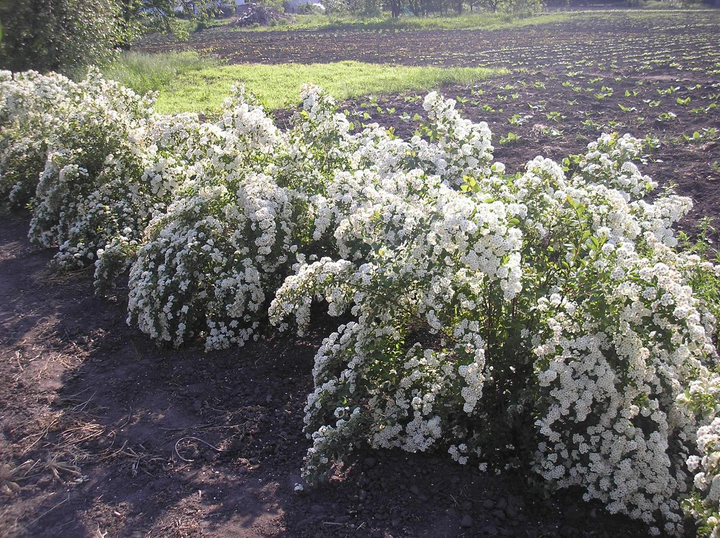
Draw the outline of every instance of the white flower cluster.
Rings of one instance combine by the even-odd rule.
[[[29,202],[34,194],[39,177],[44,168],[48,146],[52,144],[52,140],[56,127],[64,121],[68,106],[74,96],[75,84],[64,76],[53,74],[45,76],[33,71],[14,74],[7,71],[0,71],[0,195],[2,199],[1,205],[19,207]]]
[[[333,140],[323,136],[310,141],[302,133],[321,133],[322,129],[310,128],[326,115],[332,104],[318,89],[305,89],[306,114],[299,115],[294,130],[282,134],[253,98],[240,89],[225,104],[223,114],[217,123],[200,125],[183,155],[193,155],[184,167],[190,171],[176,192],[176,199],[165,212],[155,217],[147,228],[145,240],[130,271],[129,323],[135,323],[152,338],[178,346],[189,339],[203,336],[207,350],[243,344],[257,333],[260,323],[267,315],[267,305],[291,267],[291,257],[306,238],[312,214],[309,194],[301,187],[314,186],[305,173],[317,178],[322,186],[322,167],[309,162],[327,155]]]
[[[249,173],[234,192],[225,183],[198,185],[196,192],[174,202],[165,213],[153,220],[147,230],[147,241],[140,249],[130,273],[129,323],[135,323],[152,338],[177,345],[200,334],[205,335],[206,349],[215,349],[246,342],[258,326],[266,300],[266,288],[272,291],[277,269],[286,263],[296,221],[293,217],[294,199],[292,193],[273,184],[272,178],[263,174]]]
[[[414,137],[413,144],[419,146],[417,153],[424,164],[433,166],[429,169],[426,165],[422,168],[427,172],[438,174],[454,186],[458,187],[466,174],[487,176],[490,172],[489,163],[492,158],[491,132],[486,122],[475,123],[470,120],[462,118],[460,114],[455,108],[455,100],[445,99],[436,92],[431,92],[424,98],[423,107],[428,115],[431,139],[438,141],[434,144],[425,142]]]
[[[717,357],[712,341],[715,322],[702,298],[694,294],[691,285],[698,259],[669,250],[675,242],[670,226],[686,212],[690,201],[667,194],[653,202],[629,202],[637,193],[638,182],[596,177],[584,165],[570,183],[557,182],[553,196],[559,217],[555,233],[547,226],[547,247],[554,253],[563,251],[561,272],[547,274],[543,283],[551,292],[538,297],[535,309],[542,314],[532,341],[542,414],[535,423],[543,439],[535,452],[535,469],[560,488],[578,484],[586,489],[585,499],[596,498],[606,503],[610,512],[622,512],[648,523],[663,522],[662,531],[672,534],[681,533],[682,521],[679,498],[688,488],[688,475],[682,460],[689,454],[698,424],[691,410],[676,399],[694,380],[706,378]],[[598,154],[594,144],[584,162],[595,160],[608,163],[623,151]],[[620,161],[603,167],[620,175],[633,168]],[[619,144],[624,140],[604,137],[602,143]],[[547,264],[540,258],[532,260],[535,267]],[[558,243],[573,240],[569,250]],[[659,533],[661,528],[651,527],[652,533]]]
[[[693,381],[685,391],[677,397],[679,403],[692,409],[699,415],[702,426],[698,428],[696,439],[697,452],[690,455],[687,459],[687,468],[693,479],[693,492],[684,502],[685,510],[699,523],[698,536],[717,538],[720,534],[720,376],[713,375],[708,378]]]
[[[673,225],[691,209],[690,201],[666,191],[649,200],[643,197],[657,186],[633,162],[642,158],[642,142],[629,136],[604,135],[564,166],[539,156],[521,173],[509,176],[501,163],[494,163],[488,126],[461,118],[453,103],[432,92],[423,103],[429,119],[420,136],[403,141],[375,124],[356,131],[328,96],[312,85],[302,89],[302,105],[289,130],[280,131],[254,99],[239,88],[227,101],[217,122],[200,122],[195,115],[156,116],[147,101],[94,73],[77,85],[57,75],[0,73],[0,188],[11,203],[30,196],[34,211],[30,237],[41,244],[59,246],[58,262],[80,264],[94,259],[100,289],[130,265],[129,320],[154,339],[174,345],[202,337],[208,350],[243,344],[271,323],[285,330],[293,317],[301,332],[310,328],[313,303],[326,302],[328,315],[344,319],[317,351],[313,372],[315,387],[305,409],[305,431],[312,441],[302,473],[310,482],[319,479],[358,445],[418,452],[440,448],[460,463],[501,468],[520,462],[535,470],[553,487],[581,486],[586,497],[649,524],[651,533],[682,534],[682,508],[698,519],[706,535],[720,536],[720,395],[714,339],[720,268],[689,252],[677,252]]]
[[[628,199],[637,199],[641,198],[656,188],[658,184],[641,173],[634,161],[641,160],[643,152],[643,142],[627,134],[621,137],[616,134],[606,134],[601,135],[598,140],[588,145],[588,150],[581,162],[579,174],[589,181],[605,185],[616,189]]]

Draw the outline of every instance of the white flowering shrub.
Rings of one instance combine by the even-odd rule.
[[[307,326],[311,298],[324,298],[330,305],[329,314],[339,315],[350,307],[357,321],[340,327],[323,345],[317,355],[314,372],[316,391],[308,400],[306,424],[315,441],[304,470],[310,480],[326,469],[329,456],[336,457],[363,438],[376,447],[400,447],[411,452],[426,450],[448,433],[444,423],[456,421],[458,426],[475,413],[478,401],[482,398],[486,348],[482,322],[470,314],[487,293],[509,300],[519,291],[519,234],[507,225],[512,216],[503,204],[469,197],[439,182],[437,176],[426,177],[416,172],[386,178],[383,187],[402,192],[411,184],[418,189],[408,197],[365,183],[365,194],[370,195],[369,203],[338,227],[335,235],[344,258],[336,261],[326,258],[311,264],[299,264],[296,275],[288,278],[278,292],[271,308],[272,320],[294,314],[301,326]],[[362,259],[351,263],[356,251]]]
[[[225,185],[200,185],[193,194],[180,198],[170,206],[167,212],[152,222],[147,233],[147,243],[141,247],[130,274],[129,322],[138,324],[139,328],[155,339],[178,345],[191,338],[204,335],[207,350],[245,343],[258,327],[267,301],[266,289],[273,290],[279,285],[277,271],[287,262],[292,246],[295,218],[295,198],[292,192],[275,185],[269,175],[250,173],[235,190]]]
[[[82,266],[102,255],[106,249],[114,254],[98,262],[97,283],[101,290],[129,265],[133,250],[152,214],[166,206],[174,184],[154,172],[165,166],[167,144],[160,132],[166,123],[152,115],[152,96],[142,98],[116,83],[104,80],[96,71],[91,71],[86,79],[78,83],[56,74],[42,75],[32,72],[14,74],[2,73],[0,84],[0,122],[3,128],[0,137],[0,193],[6,206],[30,205],[33,210],[30,238],[39,245],[60,247],[55,260],[62,267]],[[173,155],[177,148],[170,148]]]
[[[412,137],[411,142],[413,153],[417,154],[421,167],[425,172],[438,175],[449,184],[456,187],[461,184],[464,176],[468,174],[486,176],[490,174],[489,164],[492,159],[491,131],[485,122],[475,123],[470,120],[462,118],[460,114],[455,108],[455,101],[443,98],[436,92],[430,92],[424,100],[423,107],[428,115],[428,122],[424,129],[430,140],[428,142],[418,136]]]
[[[29,203],[33,210],[30,238],[43,246],[57,245],[60,251],[55,260],[60,267],[83,266],[97,257],[96,283],[99,290],[105,289],[117,275],[128,267],[143,231],[151,217],[171,200],[173,189],[187,177],[185,148],[180,146],[200,124],[196,116],[157,117],[152,114],[152,96],[142,98],[114,82],[105,80],[94,70],[79,84],[55,73],[45,76],[32,72],[11,75],[4,73],[0,88],[0,121],[4,124],[0,146],[0,186],[6,205],[16,206]]]
[[[528,213],[519,223],[525,237],[523,294],[533,296],[531,308],[539,318],[523,322],[529,330],[525,335],[534,359],[533,413],[539,439],[533,456],[535,470],[556,487],[576,485],[586,489],[585,499],[601,499],[611,512],[623,512],[649,523],[662,522],[663,531],[678,534],[682,521],[679,499],[689,484],[684,459],[689,455],[697,426],[694,414],[676,399],[693,380],[706,378],[717,357],[711,338],[716,326],[708,302],[702,295],[694,294],[691,285],[701,264],[697,256],[675,253],[671,248],[676,242],[671,226],[690,209],[690,201],[664,192],[652,203],[635,199],[654,186],[627,159],[634,155],[632,139],[604,136],[579,160],[577,173],[567,179],[559,166],[539,158],[529,164],[527,171],[504,189],[492,185],[505,201],[526,205]],[[661,530],[651,526],[653,534]]]
[[[163,214],[174,198],[176,189],[195,178],[198,173],[198,164],[205,156],[210,145],[216,141],[215,136],[203,137],[204,124],[200,122],[196,114],[181,114],[170,116],[154,116],[148,125],[144,134],[145,146],[143,150],[143,169],[139,178],[140,186],[132,186],[133,192],[141,196],[138,201],[143,202],[143,211],[138,211],[136,215],[142,217],[135,226],[128,226],[110,236],[96,252],[95,271],[95,285],[97,293],[105,293],[111,289],[117,277],[125,272],[135,260],[137,252],[143,242],[145,229],[152,217]]]
[[[397,171],[400,165],[338,173],[318,214],[316,233],[331,229],[338,257],[296,265],[296,274],[287,278],[270,307],[271,320],[282,326],[286,317],[294,315],[302,331],[308,326],[312,300],[326,300],[331,316],[349,312],[355,321],[341,325],[323,344],[315,359],[315,389],[306,406],[306,430],[313,441],[303,469],[308,480],[317,480],[356,446],[397,447],[413,452],[442,447],[458,462],[497,463],[523,457],[553,487],[582,486],[586,497],[604,501],[611,512],[622,512],[651,525],[651,533],[679,534],[683,525],[680,497],[690,490],[686,458],[692,453],[700,417],[679,398],[690,384],[708,378],[717,356],[712,340],[716,324],[707,295],[692,292],[699,271],[719,271],[694,255],[675,252],[672,225],[692,207],[689,200],[665,191],[650,202],[641,198],[656,186],[632,161],[640,156],[640,141],[608,134],[589,147],[569,177],[560,165],[541,157],[531,161],[523,174],[507,176],[501,164],[489,165],[484,155],[475,171],[465,169],[461,186],[419,169]]]
[[[20,207],[30,202],[34,194],[40,175],[44,168],[48,146],[52,144],[57,127],[63,121],[76,94],[74,83],[62,75],[52,74],[45,76],[33,71],[13,74],[3,70],[0,74],[0,187],[1,207]]]
[[[33,201],[33,216],[30,227],[30,239],[44,246],[59,246],[56,262],[61,266],[83,265],[95,259],[96,252],[117,234],[139,236],[152,213],[155,197],[152,186],[142,180],[143,171],[151,156],[146,154],[145,132],[152,115],[152,96],[146,99],[112,81],[106,81],[96,72],[91,72],[86,79],[76,85],[74,99],[62,122],[55,126],[45,165]]]
[[[698,536],[715,538],[720,535],[720,421],[718,415],[720,411],[720,377],[716,374],[709,378],[693,382],[677,400],[687,405],[702,417],[702,426],[697,430],[696,444],[697,452],[687,457],[687,467],[693,478],[693,490],[691,495],[684,500],[684,508],[698,523]]]
[[[289,272],[292,254],[344,251],[345,247],[332,241],[331,224],[337,220],[330,201],[340,195],[343,174],[356,173],[372,159],[374,166],[389,170],[403,167],[387,163],[396,157],[371,158],[368,147],[394,143],[387,133],[376,126],[354,135],[345,116],[339,113],[333,100],[316,87],[308,86],[302,92],[303,107],[295,116],[293,128],[285,134],[278,131],[262,109],[241,89],[227,103],[218,123],[200,125],[176,151],[180,169],[187,175],[176,191],[176,199],[165,212],[157,215],[147,228],[143,246],[138,251],[131,239],[123,237],[103,250],[98,265],[98,275],[118,257],[127,260],[126,250],[137,250],[138,257],[130,272],[129,322],[136,324],[154,339],[179,345],[191,338],[204,337],[207,350],[243,343],[256,332],[279,285]],[[180,123],[164,132],[188,132]],[[466,128],[464,136],[478,138],[477,129]],[[487,153],[490,133],[479,143]],[[414,151],[401,146],[402,159]],[[430,155],[448,155],[438,149]],[[452,120],[465,126],[454,114]],[[418,139],[416,146],[428,146]],[[400,183],[406,181],[401,171]]]
[[[701,427],[698,431],[697,448],[701,456],[693,455],[688,460],[688,465],[691,471],[698,471],[694,478],[695,493],[686,502],[686,507],[701,524],[698,530],[698,536],[709,536],[713,538],[720,536],[720,515],[718,511],[718,506],[720,499],[720,479],[718,469],[718,461],[720,461],[720,452],[717,448],[720,437],[720,419],[715,418],[711,424]]]
[[[80,265],[94,260],[100,291],[130,266],[128,321],[157,341],[176,345],[202,337],[208,350],[240,345],[262,333],[268,321],[284,330],[294,322],[301,333],[311,328],[313,304],[323,303],[339,324],[317,351],[313,370],[314,388],[305,408],[305,431],[312,442],[302,471],[309,482],[317,481],[358,447],[447,452],[457,463],[499,470],[510,465],[532,470],[552,488],[577,487],[609,508],[647,523],[651,534],[681,535],[684,513],[697,519],[701,536],[720,536],[720,387],[715,339],[720,299],[720,268],[691,248],[680,248],[673,226],[691,209],[691,201],[667,191],[655,192],[657,185],[640,171],[643,143],[627,135],[607,134],[561,164],[538,156],[516,175],[494,162],[488,125],[463,119],[450,101],[433,92],[423,101],[429,122],[407,141],[374,124],[356,131],[331,98],[315,87],[305,87],[291,128],[283,132],[243,88],[233,91],[216,122],[201,122],[196,115],[156,116],[150,103],[94,73],[78,84],[54,75],[0,73],[0,190],[8,203],[32,203],[31,238],[40,244],[58,246],[60,265]]]
[[[147,228],[145,241],[130,272],[129,323],[133,323],[153,338],[176,345],[203,335],[207,349],[218,349],[234,344],[241,345],[256,333],[273,292],[279,285],[283,267],[287,267],[298,225],[303,222],[302,210],[307,204],[303,195],[278,184],[272,174],[278,169],[275,162],[287,153],[286,137],[279,132],[260,106],[241,89],[228,101],[218,124],[201,124],[179,153],[189,174],[177,191],[176,199],[165,212],[156,216]]]

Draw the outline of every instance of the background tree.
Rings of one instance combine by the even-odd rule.
[[[134,37],[141,32],[155,31],[178,34],[182,37],[187,37],[187,25],[182,23],[180,19],[195,21],[202,27],[209,19],[222,12],[223,7],[235,6],[235,1],[222,2],[217,0],[116,0],[121,4],[124,22]],[[282,4],[282,0],[261,0],[257,3],[270,7],[275,7]]]
[[[111,59],[118,49],[128,48],[133,39],[142,32],[156,30],[167,32],[187,31],[187,25],[178,24],[178,17],[203,22],[211,17],[219,10],[220,4],[217,0],[0,0],[0,26],[3,32],[3,38],[0,42],[0,68],[16,71],[34,69],[42,72],[53,71],[73,73],[87,66],[105,63]]]
[[[541,11],[544,5],[544,0],[385,0],[385,8],[389,10],[394,18],[410,12],[415,16],[426,16],[433,13],[438,13],[444,15],[454,13],[461,15],[465,6],[471,10],[478,8],[495,13],[531,13]],[[354,3],[359,0],[350,0]]]
[[[0,44],[0,67],[16,71],[30,69],[49,71],[71,72],[89,64],[103,63],[112,57],[117,47],[127,42],[128,25],[123,23],[121,7],[115,0],[0,0],[0,23],[3,28],[3,38]]]

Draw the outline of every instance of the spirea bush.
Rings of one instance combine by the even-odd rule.
[[[175,198],[175,190],[196,176],[196,164],[205,155],[198,134],[202,126],[196,114],[182,114],[173,116],[154,116],[148,124],[143,139],[146,144],[142,147],[143,167],[139,179],[141,186],[133,186],[134,191],[141,195],[140,199],[147,209],[135,214],[142,217],[135,226],[127,226],[104,241],[104,245],[97,249],[95,265],[95,285],[97,293],[106,293],[112,288],[117,277],[126,271],[135,259],[144,237],[145,229],[152,217],[163,214],[169,205]]]
[[[147,242],[140,250],[130,274],[129,323],[135,323],[153,338],[177,345],[190,338],[205,334],[206,349],[215,349],[244,343],[258,327],[267,300],[266,291],[277,288],[277,271],[287,263],[296,220],[295,197],[292,192],[273,184],[273,179],[268,175],[251,173],[235,188],[224,184],[198,186],[195,192],[174,202],[165,214],[153,221],[148,229]]]
[[[720,388],[715,341],[720,268],[679,243],[673,227],[691,208],[690,200],[663,189],[642,173],[643,143],[628,135],[607,134],[561,164],[539,156],[513,174],[494,161],[488,125],[461,118],[453,103],[432,92],[424,101],[427,123],[407,141],[374,124],[356,130],[327,94],[308,85],[288,131],[278,129],[264,110],[241,88],[232,93],[216,122],[201,122],[195,115],[157,116],[150,103],[95,75],[78,85],[53,75],[0,75],[0,107],[3,197],[27,196],[34,211],[30,237],[43,245],[58,245],[63,265],[96,262],[96,278],[101,289],[130,267],[128,320],[157,341],[175,345],[201,338],[208,350],[242,344],[270,328],[311,330],[313,304],[323,304],[339,324],[318,349],[313,370],[314,388],[305,407],[305,431],[311,441],[302,472],[308,482],[321,480],[357,448],[398,448],[411,452],[440,450],[459,463],[494,472],[516,466],[541,478],[549,489],[577,487],[615,511],[646,522],[651,534],[681,535],[685,514],[698,520],[702,536],[720,536]],[[42,142],[30,130],[45,129]],[[36,179],[26,179],[25,170],[36,170]]]
[[[463,465],[473,462],[483,469],[521,462],[542,476],[550,487],[582,486],[586,499],[601,499],[611,512],[621,512],[648,523],[652,533],[680,534],[683,516],[679,499],[692,488],[687,458],[708,445],[693,446],[708,418],[683,402],[685,388],[710,377],[715,366],[713,294],[693,292],[702,272],[717,285],[718,268],[694,255],[675,251],[676,239],[672,227],[691,207],[690,200],[665,191],[650,201],[643,198],[657,187],[633,162],[642,158],[642,144],[629,136],[605,135],[588,147],[587,153],[561,165],[539,157],[530,162],[523,173],[508,175],[501,164],[490,164],[487,153],[476,152],[476,169],[455,165],[451,179],[440,175],[446,164],[424,166],[403,143],[391,142],[375,134],[374,146],[390,146],[372,165],[336,174],[317,213],[316,232],[331,231],[336,254],[310,263],[302,259],[277,293],[270,309],[271,320],[282,327],[291,315],[305,331],[313,301],[326,301],[329,315],[349,314],[354,321],[344,323],[321,345],[314,367],[315,390],[306,407],[306,431],[313,441],[305,462],[304,477],[315,482],[357,446],[398,447],[411,452],[442,448]],[[454,116],[452,107],[431,93],[424,106],[444,119]]]
[[[112,81],[106,81],[94,70],[74,88],[75,96],[61,122],[54,127],[52,142],[48,147],[45,165],[35,192],[30,233],[31,240],[43,246],[59,246],[56,262],[61,266],[81,266],[95,259],[97,251],[117,235],[138,237],[151,216],[155,202],[161,198],[154,191],[153,185],[143,179],[143,170],[151,163],[152,155],[144,150],[149,144],[144,135],[152,116],[152,96],[144,98]]]
[[[85,79],[77,83],[57,74],[43,76],[33,72],[11,75],[5,72],[0,97],[3,103],[0,121],[4,126],[0,145],[0,188],[7,197],[7,205],[16,206],[29,204],[33,212],[30,230],[30,239],[39,245],[60,247],[55,259],[59,266],[74,267],[93,262],[99,250],[113,241],[134,241],[140,236],[153,212],[163,205],[163,194],[156,185],[146,181],[145,169],[154,165],[153,144],[144,136],[153,119],[152,96],[143,98],[114,82],[105,80],[94,70]]]
[[[224,111],[217,124],[202,124],[183,153],[193,155],[192,174],[177,191],[175,201],[151,222],[130,274],[129,321],[155,339],[178,345],[189,339],[203,336],[207,350],[243,344],[256,334],[261,321],[266,318],[267,305],[289,269],[292,254],[307,227],[308,197],[305,192],[292,188],[305,184],[304,170],[321,173],[323,166],[309,166],[318,153],[317,143],[299,144],[297,131],[312,132],[320,139],[323,133],[307,128],[314,115],[311,103],[292,135],[282,134],[254,99],[240,89],[224,104]],[[329,154],[322,151],[323,160]]]
[[[34,195],[40,175],[44,168],[48,146],[52,144],[57,127],[64,121],[68,106],[74,98],[75,84],[64,76],[55,74],[45,76],[33,71],[14,74],[3,70],[0,74],[0,194],[2,198],[1,207],[21,207],[29,202]]]

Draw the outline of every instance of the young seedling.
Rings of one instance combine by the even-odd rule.
[[[508,145],[516,143],[520,140],[520,136],[512,132],[507,132],[509,133],[505,136],[501,136],[499,141],[500,145]]]

